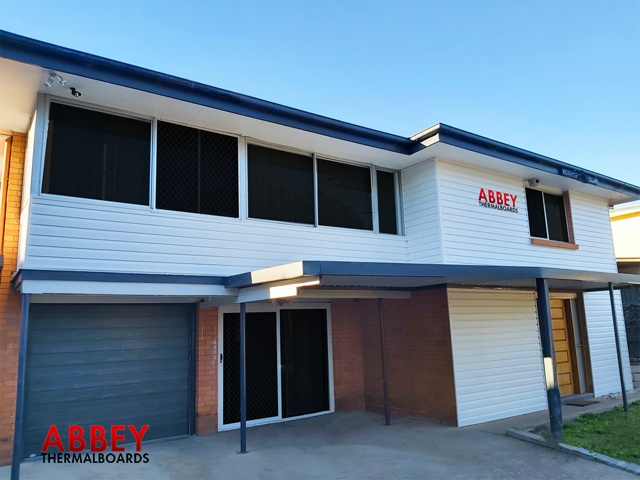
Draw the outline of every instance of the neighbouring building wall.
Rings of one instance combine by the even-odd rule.
[[[13,133],[12,138],[8,176],[9,180],[7,189],[5,217],[0,219],[4,224],[4,234],[0,252],[4,257],[4,265],[1,272],[0,283],[0,441],[0,465],[10,464],[11,460],[15,415],[19,342],[21,318],[21,296],[12,289],[10,281],[17,268],[18,254],[18,242],[24,161],[27,148],[27,135],[20,133]]]
[[[450,332],[446,288],[413,292],[412,299],[400,300],[384,300],[385,345],[389,396],[392,413],[421,417],[447,424],[456,425],[456,412]],[[377,413],[384,413],[379,315],[377,301],[362,302],[362,307],[365,389],[366,409]]]
[[[459,427],[547,409],[547,403],[537,316],[534,292],[508,291],[469,289],[449,289],[448,294],[455,378],[455,386]]]
[[[402,186],[404,213],[405,234],[407,241],[407,258],[410,263],[442,263],[442,244],[436,175],[435,159],[410,167],[402,171]]]
[[[331,322],[334,390],[335,410],[350,411],[364,410],[364,397],[363,354],[361,308],[360,302],[352,300],[348,301],[336,301],[331,304]]]
[[[584,303],[589,343],[594,390],[595,396],[600,396],[621,391],[613,324],[609,292],[592,292],[584,294]],[[614,292],[617,319],[626,389],[633,389],[623,313],[620,292]]]
[[[617,272],[608,208],[606,200],[570,191],[571,215],[575,242],[580,248],[575,250],[537,245],[532,245],[529,229],[525,189],[522,178],[509,176],[499,172],[482,170],[437,159],[437,180],[440,196],[442,231],[445,263],[503,265],[526,265],[589,270],[607,272]],[[516,205],[518,212],[504,211],[479,206],[478,199],[481,188],[517,195]]]
[[[196,433],[200,436],[216,432],[218,428],[218,314],[218,308],[199,308],[197,321],[196,360]]]

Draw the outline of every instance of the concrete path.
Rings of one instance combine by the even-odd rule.
[[[40,462],[23,462],[21,479],[67,480],[140,479],[167,480],[213,479],[218,480],[249,480],[342,479],[356,480],[373,479],[581,479],[585,480],[628,479],[638,480],[637,476],[603,465],[487,431],[477,429],[448,427],[410,418],[396,419],[391,427],[384,427],[382,416],[365,413],[338,413],[301,420],[248,429],[248,454],[239,455],[239,431],[225,432],[206,437],[192,437],[143,444],[143,451],[149,455],[149,464],[44,464]],[[0,468],[0,480],[9,480],[9,467]]]

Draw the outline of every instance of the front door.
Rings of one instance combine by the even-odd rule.
[[[572,331],[568,322],[567,301],[563,299],[551,299],[550,303],[555,355],[560,395],[576,394],[576,386],[575,369],[573,363],[573,355],[571,337]]]
[[[251,424],[266,423],[330,410],[329,366],[327,310],[306,308],[263,312],[248,312],[246,319],[246,370],[247,392],[247,421]],[[224,313],[222,319],[221,357],[222,391],[222,427],[233,427],[240,422],[239,340],[239,313]]]

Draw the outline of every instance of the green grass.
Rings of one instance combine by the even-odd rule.
[[[640,402],[636,402],[629,407],[629,412],[627,417],[621,407],[617,407],[612,411],[599,414],[585,414],[564,425],[564,442],[571,445],[580,447],[624,461],[640,463]]]

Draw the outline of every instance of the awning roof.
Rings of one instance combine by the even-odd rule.
[[[225,286],[229,288],[242,288],[276,285],[294,285],[296,281],[300,287],[305,289],[340,288],[356,289],[405,290],[417,289],[440,285],[450,285],[470,287],[509,288],[536,288],[536,278],[547,278],[550,289],[568,291],[597,291],[608,290],[611,283],[615,289],[630,287],[635,284],[640,285],[640,275],[634,275],[541,267],[432,264],[410,264],[388,263],[319,261],[302,261],[259,270],[225,278]]]

